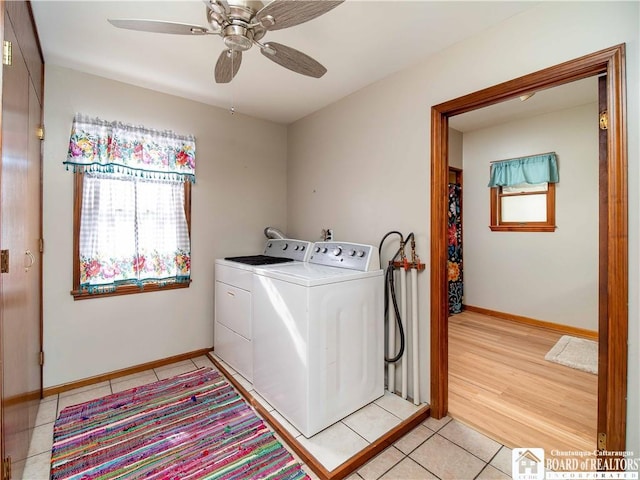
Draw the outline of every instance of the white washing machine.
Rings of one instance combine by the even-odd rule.
[[[257,265],[267,269],[269,265],[293,265],[307,260],[311,253],[312,242],[291,239],[271,239],[267,241],[262,255],[231,257],[215,260],[215,309],[214,332],[214,352],[249,381],[253,381],[252,326],[252,274]]]
[[[384,383],[383,273],[380,269],[377,250],[373,246],[339,242],[317,242],[308,262],[284,267],[255,268],[252,284],[254,388],[307,438],[313,435],[383,395]]]

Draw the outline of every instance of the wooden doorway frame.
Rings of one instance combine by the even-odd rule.
[[[600,200],[606,199],[606,209],[600,216],[599,230],[607,233],[600,238],[600,289],[606,288],[599,297],[600,309],[599,330],[598,449],[610,451],[624,451],[626,442],[627,339],[628,333],[628,235],[627,152],[625,74],[625,45],[621,44],[433,106],[431,110],[431,324],[430,332],[431,364],[431,415],[436,418],[446,416],[448,408],[448,316],[446,282],[447,236],[448,122],[449,117],[485,107],[529,93],[553,87],[589,77],[606,74],[608,110],[607,150],[608,158],[605,178],[600,178],[601,191]]]

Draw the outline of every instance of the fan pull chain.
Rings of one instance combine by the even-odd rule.
[[[235,110],[234,103],[235,105],[234,92],[234,88],[233,83],[232,81],[230,86],[231,92],[231,105],[229,111],[231,115],[235,115]],[[231,72],[235,72],[234,64],[234,60],[235,56],[233,50],[229,51],[231,58]]]

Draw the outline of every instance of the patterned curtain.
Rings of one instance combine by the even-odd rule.
[[[132,284],[189,282],[190,278],[190,240],[184,205],[184,181],[195,182],[195,138],[187,137],[114,122],[108,122],[77,115],[72,129],[67,160],[63,163],[77,172],[84,172],[79,245],[80,267],[80,288],[95,293],[114,290],[118,285]]]
[[[163,132],[113,121],[107,121],[78,114],[74,118],[71,134],[67,159],[64,164],[72,167],[74,171],[112,173],[120,173],[154,179],[169,179],[195,182],[195,138],[191,136],[182,136],[169,131]]]
[[[461,206],[460,199],[461,189],[460,185],[454,184],[449,184],[448,236],[448,292],[449,314],[462,313],[463,287],[462,241],[461,216]]]

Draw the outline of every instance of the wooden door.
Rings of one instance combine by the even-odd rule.
[[[37,130],[41,122],[41,90],[34,82],[41,70],[29,65],[30,49],[36,43],[28,5],[22,2],[2,2],[0,12],[3,16],[3,39],[11,43],[11,62],[2,68],[1,164],[0,179],[0,248],[9,252],[8,271],[1,274],[0,297],[2,408],[2,459],[10,459],[12,478],[20,478],[27,454],[42,387],[40,359],[41,343],[41,260],[40,248],[41,228],[41,153]]]

